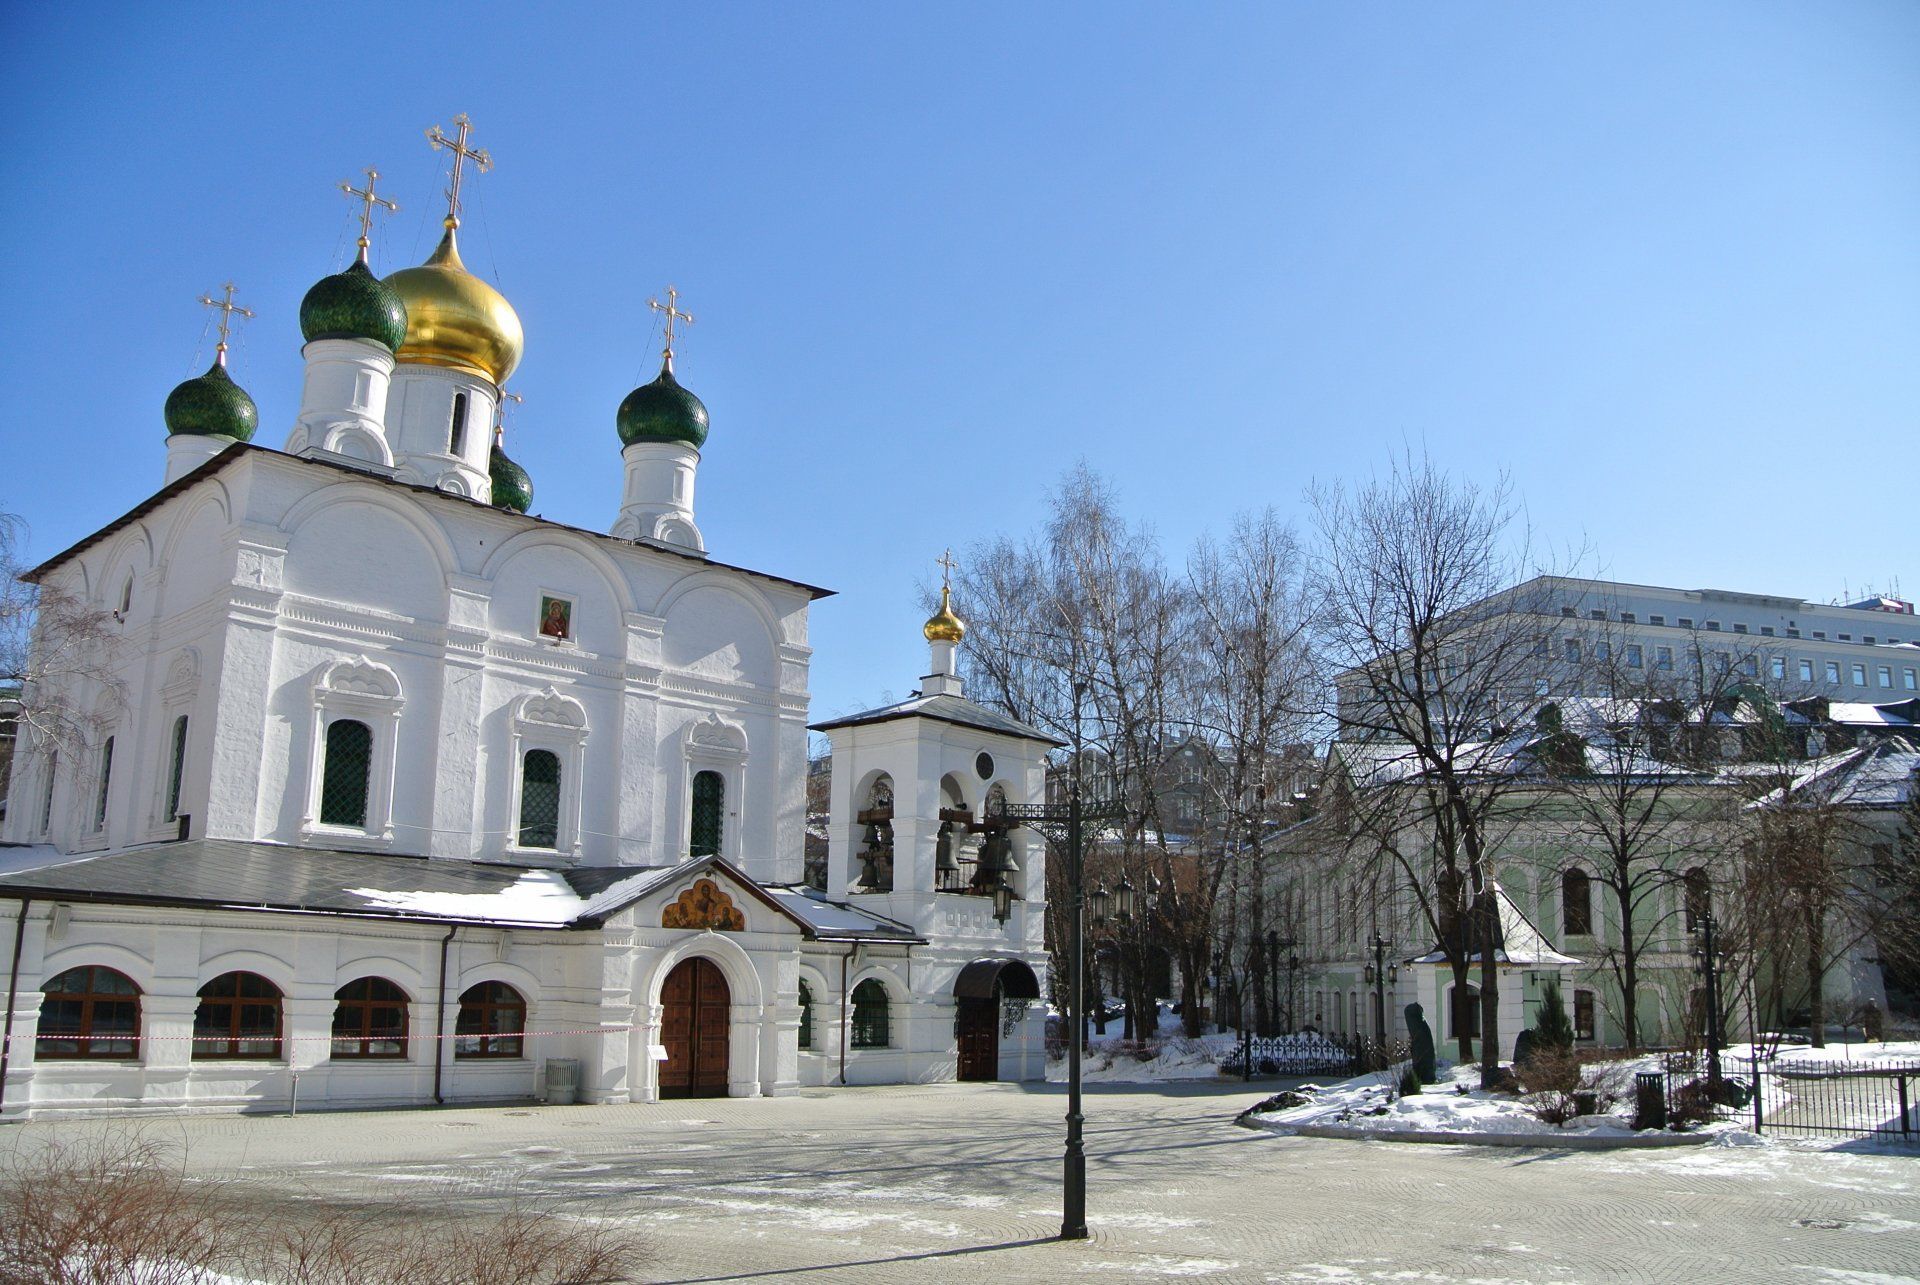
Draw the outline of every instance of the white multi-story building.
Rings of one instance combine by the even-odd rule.
[[[1049,738],[964,699],[952,660],[963,629],[948,611],[927,624],[934,662],[924,698],[834,725],[834,864],[826,890],[802,884],[809,610],[824,590],[710,558],[692,503],[709,416],[670,365],[618,407],[621,502],[604,533],[528,516],[531,481],[502,451],[494,411],[521,351],[520,324],[504,297],[461,265],[454,213],[430,261],[377,280],[362,259],[314,286],[301,310],[307,382],[283,453],[250,444],[258,412],[219,361],[169,397],[165,485],[32,573],[44,593],[110,624],[95,659],[24,693],[80,713],[66,738],[23,731],[0,855],[0,958],[9,965],[0,1109],[7,1116],[70,1110],[357,1106],[529,1097],[549,1081],[602,1103],[696,1094],[782,1094],[806,1084],[1032,1077],[1041,1073],[1042,847],[984,817],[987,796],[1036,801]],[[850,878],[853,786],[889,782],[888,886]],[[991,877],[942,881],[941,825],[995,840]]]

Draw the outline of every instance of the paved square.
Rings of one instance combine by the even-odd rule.
[[[793,1099],[699,1101],[617,1107],[542,1107],[151,1120],[135,1126],[154,1140],[184,1143],[194,1172],[241,1176],[280,1190],[450,1208],[551,1201],[578,1217],[636,1220],[654,1244],[654,1280],[1053,1281],[1083,1275],[1198,1277],[1223,1281],[1920,1281],[1920,1157],[1879,1148],[1821,1154],[1788,1147],[1587,1153],[1283,1139],[1233,1126],[1232,1115],[1272,1088],[1104,1086],[1088,1091],[1091,1241],[1056,1243],[1064,1092],[1057,1086],[944,1085],[810,1091]],[[125,1122],[38,1122],[0,1130],[0,1149],[131,1126]]]

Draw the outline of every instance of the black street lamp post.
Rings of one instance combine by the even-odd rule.
[[[1710,1098],[1716,1103],[1721,1101],[1722,1081],[1721,1051],[1722,1041],[1718,959],[1715,935],[1715,921],[1711,909],[1701,911],[1698,919],[1701,941],[1698,950],[1700,968],[1704,976],[1705,1032],[1709,1053],[1708,1080]]]
[[[1086,1219],[1086,1169],[1083,1137],[1082,1084],[1082,1058],[1084,1011],[1084,953],[1087,900],[1084,877],[1083,829],[1085,822],[1120,819],[1125,811],[1116,803],[1083,805],[1081,794],[1080,754],[1076,751],[1066,804],[1000,805],[999,816],[1040,829],[1054,845],[1065,849],[1068,892],[1068,1102],[1061,1239],[1085,1239],[1089,1235]],[[1133,885],[1123,880],[1120,894],[1124,911],[1132,911]],[[1106,897],[1101,889],[1100,918],[1104,919]]]
[[[1397,965],[1389,967],[1385,960],[1385,953],[1392,945],[1376,931],[1370,944],[1374,953],[1374,962],[1367,970],[1367,980],[1373,984],[1375,991],[1375,1035],[1383,1058],[1387,1037],[1387,1025],[1384,998],[1387,981],[1397,980]]]

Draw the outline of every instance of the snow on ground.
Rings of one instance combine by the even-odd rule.
[[[1528,1097],[1484,1092],[1478,1088],[1478,1064],[1442,1065],[1438,1082],[1427,1086],[1421,1094],[1401,1097],[1390,1076],[1381,1072],[1359,1076],[1326,1086],[1305,1086],[1310,1100],[1303,1105],[1255,1114],[1251,1119],[1262,1126],[1284,1132],[1302,1126],[1338,1125],[1365,1131],[1423,1131],[1470,1134],[1539,1135],[1550,1137],[1631,1135],[1632,1099],[1626,1092],[1603,1114],[1579,1117],[1558,1127],[1535,1116]],[[1634,1070],[1657,1069],[1657,1058],[1607,1064],[1616,1084],[1630,1087]],[[1730,1144],[1752,1138],[1733,1123],[1720,1122],[1704,1127],[1700,1132],[1729,1135],[1721,1140]]]
[[[1091,1032],[1082,1066],[1082,1079],[1089,1083],[1137,1083],[1211,1079],[1219,1076],[1219,1063],[1238,1047],[1239,1035],[1228,1032],[1188,1038],[1183,1035],[1180,1019],[1163,1000],[1156,1009],[1156,1031],[1134,1040],[1125,1039],[1123,1021],[1109,1020],[1106,1033]],[[1047,1062],[1047,1080],[1064,1083],[1068,1073],[1067,1060],[1063,1057]]]
[[[1773,1063],[1790,1065],[1795,1062],[1852,1062],[1873,1065],[1900,1065],[1920,1067],[1920,1040],[1845,1043],[1832,1040],[1822,1049],[1803,1044],[1782,1045],[1769,1060]],[[1745,1062],[1753,1057],[1753,1045],[1729,1045],[1725,1055]],[[1761,1057],[1766,1058],[1767,1048],[1764,1044],[1760,1046]]]

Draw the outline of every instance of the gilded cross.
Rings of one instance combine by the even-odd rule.
[[[943,567],[943,587],[950,589],[951,581],[951,572],[958,566],[957,562],[953,559],[950,547],[944,552],[942,557],[936,560],[937,564]]]
[[[235,284],[230,281],[223,285],[223,297],[217,300],[210,295],[202,295],[198,301],[201,305],[220,310],[221,315],[218,325],[220,337],[216,350],[216,364],[224,367],[233,315],[237,314],[250,319],[256,316],[254,312],[233,302]]]
[[[400,208],[396,202],[378,197],[375,191],[375,185],[379,176],[376,169],[369,167],[364,170],[367,185],[364,190],[355,188],[350,181],[343,181],[338,185],[348,195],[359,200],[363,207],[359,217],[361,228],[358,244],[361,262],[366,260],[370,241],[369,237],[375,206],[382,207],[390,213],[397,212]]]
[[[669,370],[674,354],[674,335],[676,319],[690,325],[695,322],[694,316],[677,308],[678,291],[670,283],[666,289],[668,302],[663,305],[656,299],[650,299],[647,304],[651,309],[664,315],[665,327],[664,359]]]
[[[491,156],[485,150],[469,148],[467,144],[472,122],[464,112],[452,118],[456,133],[450,138],[437,124],[428,128],[425,134],[434,150],[446,149],[454,153],[450,185],[447,191],[449,208],[445,223],[450,229],[458,226],[461,188],[464,162],[471,159],[480,173],[488,172],[492,166]]]

